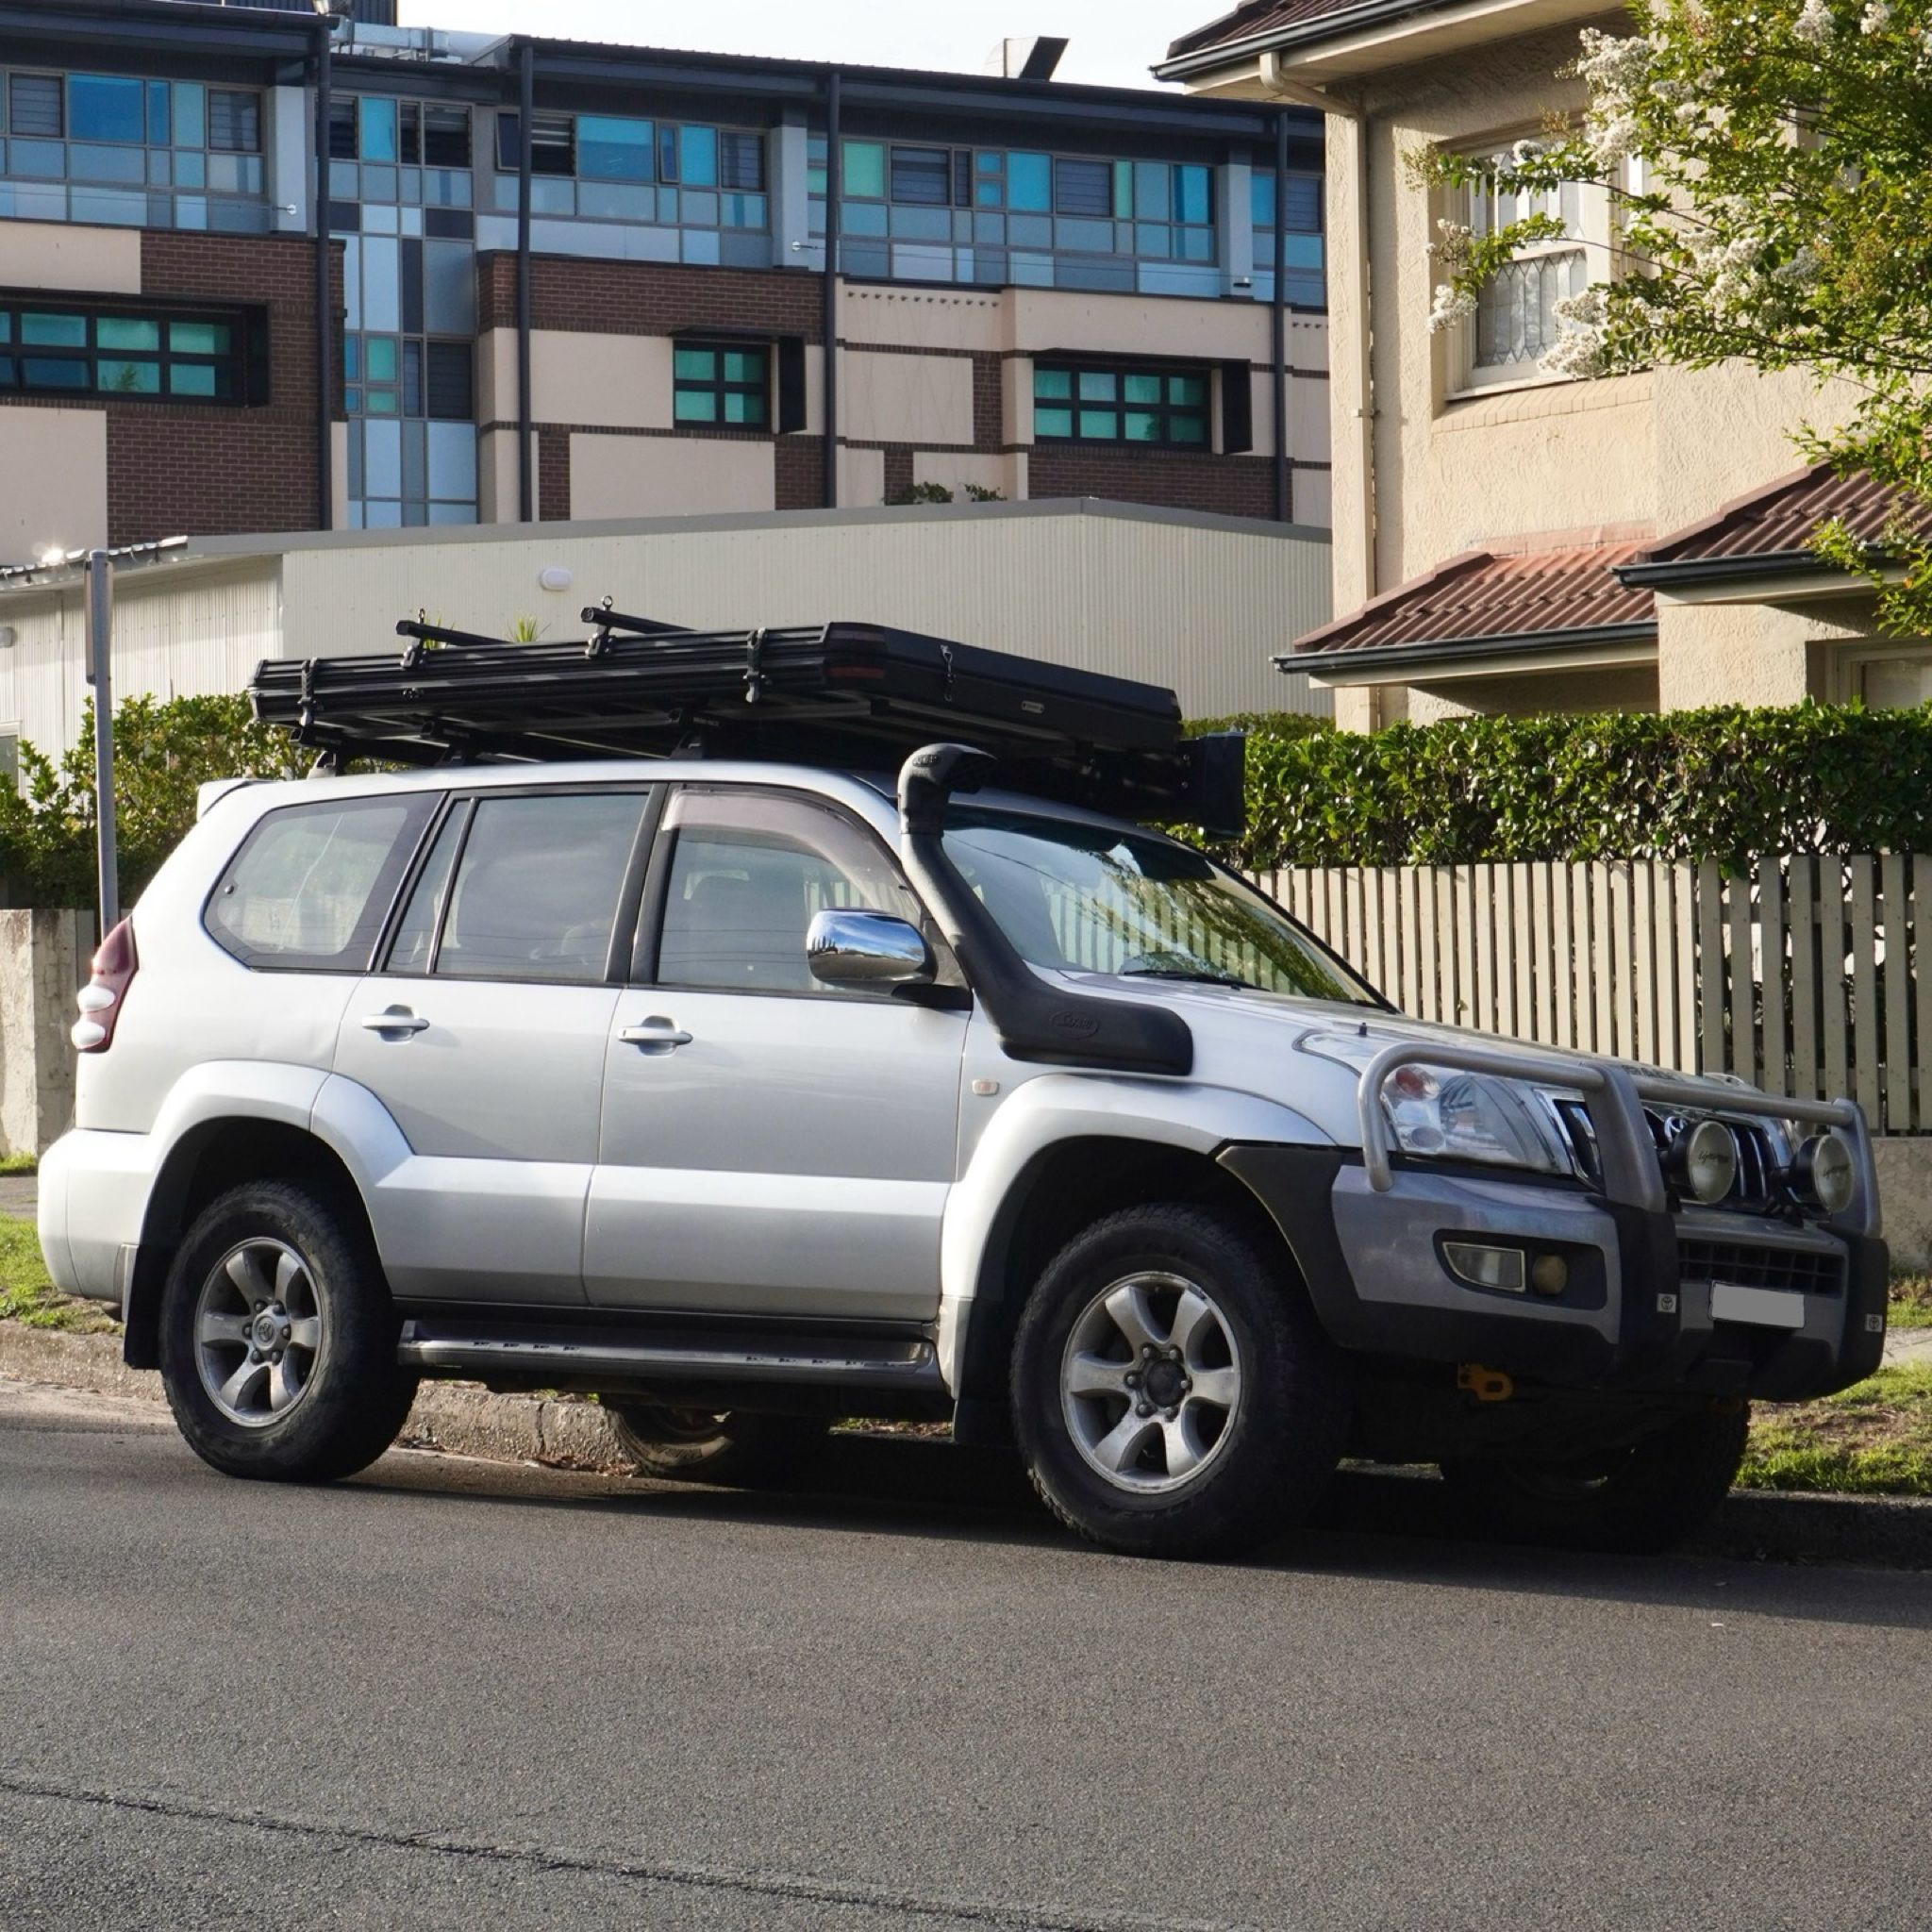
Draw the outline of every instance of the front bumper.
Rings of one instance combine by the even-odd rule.
[[[1482,1364],[1523,1379],[1565,1387],[1800,1399],[1829,1392],[1870,1375],[1882,1356],[1890,1264],[1877,1237],[1743,1214],[1620,1204],[1574,1185],[1396,1167],[1377,1189],[1359,1156],[1333,1149],[1240,1144],[1223,1148],[1219,1159],[1266,1205],[1295,1254],[1319,1318],[1334,1342],[1350,1351],[1414,1360]],[[1559,1296],[1472,1288],[1452,1275],[1440,1247],[1444,1237],[1560,1254],[1569,1264],[1570,1283]]]

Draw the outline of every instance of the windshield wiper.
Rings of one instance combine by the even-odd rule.
[[[1216,985],[1249,990],[1249,983],[1238,977],[1205,968],[1195,969],[1150,967],[1131,967],[1124,970],[1120,976],[1141,977]]]

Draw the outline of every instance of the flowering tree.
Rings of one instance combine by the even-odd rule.
[[[1901,508],[1878,546],[1860,545],[1842,525],[1827,525],[1814,541],[1822,556],[1875,585],[1881,627],[1903,634],[1932,631],[1932,0],[1758,0],[1748,8],[1708,0],[1639,0],[1627,35],[1585,29],[1574,69],[1589,92],[1581,126],[1552,124],[1545,139],[1480,159],[1435,148],[1409,158],[1421,182],[1534,196],[1574,181],[1607,188],[1619,216],[1616,254],[1588,289],[1557,305],[1563,330],[1543,368],[1578,377],[1660,364],[1706,368],[1730,359],[1845,383],[1856,401],[1839,427],[1794,432],[1803,452],[1847,472],[1864,470],[1900,492]],[[1535,213],[1485,233],[1444,221],[1435,253],[1444,272],[1431,321],[1440,329],[1469,318],[1484,282],[1525,245],[1564,237],[1561,222]],[[1643,158],[1642,186],[1632,187],[1631,157]]]

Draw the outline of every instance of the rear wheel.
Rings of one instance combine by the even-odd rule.
[[[775,1487],[797,1477],[821,1449],[830,1425],[825,1420],[745,1411],[726,1412],[606,1401],[621,1451],[637,1465],[640,1474],[658,1478],[752,1487]]]
[[[183,1438],[207,1463],[231,1475],[273,1480],[328,1481],[353,1474],[376,1459],[394,1441],[413,1400],[418,1381],[397,1363],[398,1322],[372,1240],[357,1208],[329,1191],[282,1181],[246,1184],[218,1198],[198,1216],[177,1252],[163,1294],[159,1339],[163,1384]]]
[[[1710,1519],[1731,1489],[1745,1452],[1749,1423],[1748,1405],[1689,1416],[1630,1447],[1575,1459],[1524,1457],[1444,1462],[1441,1473],[1479,1524],[1512,1539],[1626,1552],[1660,1551],[1679,1541]]]
[[[1186,1557],[1235,1552],[1303,1523],[1324,1493],[1342,1449],[1351,1411],[1343,1360],[1323,1335],[1278,1256],[1229,1221],[1174,1203],[1124,1210],[1098,1222],[1068,1244],[1043,1273],[1018,1326],[1012,1366],[1012,1413],[1024,1457],[1038,1491],[1061,1520],[1095,1541],[1126,1554]]]

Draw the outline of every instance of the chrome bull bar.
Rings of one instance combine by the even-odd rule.
[[[1581,1095],[1595,1135],[1605,1196],[1614,1203],[1659,1212],[1669,1205],[1662,1170],[1642,1108],[1645,1102],[1724,1116],[1757,1117],[1838,1128],[1852,1144],[1858,1176],[1857,1191],[1845,1211],[1824,1224],[1874,1237],[1881,1231],[1875,1163],[1870,1132],[1861,1109],[1849,1097],[1828,1102],[1775,1096],[1746,1087],[1720,1091],[1699,1082],[1664,1075],[1639,1074],[1613,1061],[1562,1058],[1528,1050],[1415,1041],[1394,1042],[1377,1054],[1360,1074],[1357,1102],[1365,1176],[1374,1191],[1386,1193],[1393,1185],[1390,1124],[1381,1101],[1388,1078],[1403,1066],[1419,1064],[1557,1087]]]

